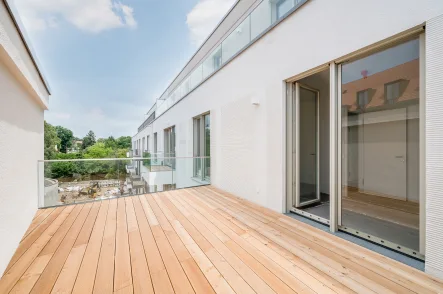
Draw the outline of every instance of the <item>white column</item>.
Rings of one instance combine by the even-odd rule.
[[[426,86],[425,90],[426,100],[425,114],[426,144],[425,154],[426,172],[425,176],[426,184],[425,190],[426,198],[426,272],[443,279],[443,69],[443,15],[442,15],[431,20],[426,23],[426,46],[425,50],[426,58],[425,62],[426,66],[425,81]]]

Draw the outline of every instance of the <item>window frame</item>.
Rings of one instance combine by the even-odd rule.
[[[206,144],[207,135],[206,132],[206,124],[205,126],[206,119],[209,115],[209,133],[210,131],[210,112],[206,112],[193,118],[193,156],[198,158],[194,158],[193,171],[193,176],[200,179],[204,181],[210,181],[210,171],[208,174],[208,170],[210,170],[210,149],[207,151]],[[209,158],[200,158],[208,156]],[[208,159],[209,161],[209,167],[208,164]],[[209,139],[210,141],[210,134]]]

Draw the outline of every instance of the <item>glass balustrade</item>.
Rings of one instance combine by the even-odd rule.
[[[50,160],[38,162],[39,188],[39,208],[56,206],[135,195],[151,193],[198,186],[210,184],[210,157],[169,157],[169,154],[161,153],[152,154],[145,152],[142,157],[121,159],[89,159],[67,160]],[[196,161],[200,166],[201,173],[196,176]]]
[[[213,49],[203,61],[172,91],[166,91],[159,100],[164,102],[157,102],[157,116],[162,114],[178,101],[199,85],[213,73],[219,69],[228,62],[240,52],[250,45],[260,36],[279,21],[283,19],[309,0],[263,0],[222,42],[220,45]]]

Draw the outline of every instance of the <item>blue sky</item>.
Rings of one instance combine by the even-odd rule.
[[[144,121],[144,115],[196,50],[201,43],[232,5],[235,0],[62,0],[13,0],[44,73],[51,87],[50,110],[45,113],[45,120],[54,125],[60,125],[70,128],[76,136],[83,137],[89,130],[93,130],[98,137],[134,135],[138,126]]]

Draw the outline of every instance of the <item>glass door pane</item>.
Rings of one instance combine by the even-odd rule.
[[[298,147],[296,152],[298,152],[297,160],[298,168],[297,184],[296,201],[296,207],[300,207],[320,201],[319,180],[319,136],[318,97],[319,99],[318,91],[296,83],[296,104],[299,108],[296,113],[298,125],[297,129],[298,135]]]
[[[415,250],[419,250],[419,83],[419,40],[413,40],[380,52],[342,65],[341,107],[342,111],[342,225],[378,238]]]
[[[204,162],[204,170],[205,168],[204,176],[205,180],[210,178],[210,115],[208,114],[204,116],[204,157],[205,155]]]

